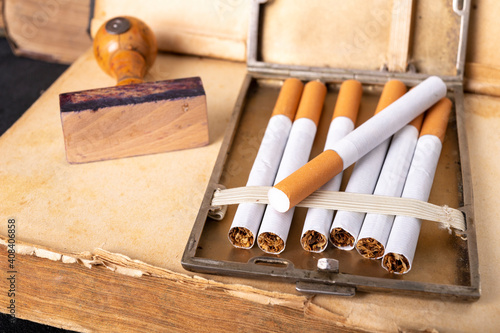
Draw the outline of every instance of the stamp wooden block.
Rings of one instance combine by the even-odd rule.
[[[156,38],[150,28],[141,20],[129,16],[113,18],[101,26],[95,37],[93,45],[94,53],[98,64],[105,72],[117,80],[117,86],[113,87],[60,94],[60,108],[67,160],[71,163],[80,163],[150,154],[203,146],[209,143],[205,92],[200,77],[195,77],[148,83],[144,83],[143,79],[146,72],[154,62],[157,52]]]
[[[205,92],[200,77],[189,78],[105,88],[60,94],[61,117],[68,163],[80,163],[164,152],[203,146],[209,143]]]

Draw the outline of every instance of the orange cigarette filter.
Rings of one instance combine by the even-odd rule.
[[[404,83],[398,80],[390,80],[385,84],[374,114],[377,114],[402,96],[407,92],[407,88]]]
[[[420,132],[424,118],[424,114],[421,114],[411,122],[410,122],[409,126],[410,125],[414,126],[417,130],[418,131]]]
[[[305,85],[304,89],[296,115],[295,120],[302,118],[306,118],[310,119],[318,126],[319,121],[323,105],[327,90],[325,85],[318,81],[310,81]]]
[[[268,191],[268,195],[275,198],[275,202],[280,204],[273,208],[280,212],[284,212],[299,203],[303,198],[302,192],[298,192],[295,188],[301,188],[306,193],[311,193],[320,187],[329,180],[338,174],[343,171],[343,162],[338,153],[332,150],[325,150],[304,166],[293,173],[293,178],[287,177]],[[328,169],[323,166],[328,164]],[[289,196],[285,195],[289,192]]]
[[[420,132],[420,136],[427,135],[433,135],[439,138],[443,142],[444,140],[449,117],[451,110],[452,104],[451,100],[445,97],[443,98],[426,112],[425,119]]]
[[[334,111],[332,120],[338,117],[346,117],[350,119],[355,125],[357,116],[362,95],[362,86],[360,82],[356,80],[348,80],[343,82],[340,88],[339,93]]]
[[[308,118],[315,122],[317,127],[319,120],[327,90],[325,85],[318,81],[311,81],[305,85],[303,94],[301,98],[299,106],[295,120],[302,118]],[[299,178],[302,185],[308,187],[318,185],[315,183],[311,184],[311,180],[308,179],[311,173],[316,174],[323,172],[329,173],[322,178],[327,177],[332,178],[334,174],[330,177],[333,171],[337,173],[342,172],[342,159],[338,158],[340,162],[339,168],[328,168],[328,170],[321,170],[325,168],[308,168],[304,173],[304,167],[299,169],[301,174]],[[283,192],[277,191],[273,187],[269,193],[275,193],[280,196],[283,196]],[[338,155],[336,152],[329,150],[326,156],[327,160],[331,159],[330,154]],[[288,199],[285,194],[286,201],[288,202]],[[324,161],[321,164],[329,162]],[[287,205],[286,211],[289,207]],[[285,188],[287,185],[285,182]],[[294,186],[292,183],[292,189]]]
[[[403,82],[396,80],[391,80],[386,83],[378,103],[375,113],[376,114],[384,109],[402,96],[407,92],[407,89]],[[409,124],[415,127],[419,132],[423,122],[424,116],[422,113]]]
[[[282,87],[275,105],[273,112],[271,116],[280,115],[284,115],[288,117],[292,122],[294,119],[304,86],[304,84],[298,79],[294,78],[290,78],[285,80]]]

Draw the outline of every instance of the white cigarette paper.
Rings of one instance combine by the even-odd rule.
[[[446,94],[446,86],[440,78],[436,77],[429,77],[382,111],[368,120],[341,140],[335,143],[333,150],[337,152],[342,158],[344,169],[353,164],[379,144],[389,138],[400,129],[433,105]]]
[[[313,231],[319,233],[326,241],[324,245],[315,250],[311,249],[310,252],[321,252],[326,249],[330,226],[332,222],[334,211],[329,209],[313,208],[309,208],[305,220],[302,232],[301,241],[308,231]],[[330,149],[334,142],[338,141],[354,129],[355,125],[351,119],[347,117],[337,117],[332,120],[330,125],[324,150]],[[321,190],[338,191],[341,185],[343,173],[340,173],[322,187]]]
[[[258,152],[251,169],[246,186],[269,186],[273,184],[286,144],[292,125],[292,121],[295,117],[303,89],[304,85],[300,80],[294,78],[290,78],[284,81],[277,99]],[[247,249],[252,247],[261,222],[265,207],[258,204],[242,204],[238,206],[227,237],[233,246]]]
[[[323,106],[324,101],[327,90],[325,85],[318,81],[311,81],[306,84],[297,111],[276,177],[276,182],[280,181],[292,173],[303,165],[308,161]],[[260,249],[267,253],[278,254],[284,250],[293,216],[294,210],[289,211],[285,215],[274,210],[271,206],[267,206],[259,231],[257,242]]]
[[[277,183],[299,168],[308,161],[317,128],[316,124],[311,119],[305,118],[301,118],[294,121],[279,168],[276,178]],[[294,208],[285,213],[278,212],[268,205],[260,205],[266,208],[262,221],[258,235],[258,245],[264,252],[276,254],[280,253],[284,250],[286,243],[293,216]],[[270,249],[263,245],[261,236],[265,233],[278,236],[281,242],[279,250],[274,248]]]
[[[378,179],[385,159],[390,142],[390,137],[358,161],[354,167],[346,187],[345,192],[352,193],[373,194]],[[344,250],[352,250],[356,242],[366,214],[364,213],[348,211],[337,211],[330,229],[330,238],[333,245],[338,248]]]
[[[376,195],[381,195],[397,197],[401,196],[410,165],[418,138],[419,133],[419,129],[412,125],[407,125],[393,135],[374,193]],[[385,215],[368,213],[365,217],[356,244],[356,248],[360,254],[366,258],[377,259],[383,256],[394,218],[394,215]]]
[[[348,182],[345,192],[367,194],[373,194],[390,142],[390,138],[383,142],[356,162]],[[352,250],[358,237],[365,215],[365,213],[346,211],[338,211],[330,229],[330,238],[333,245],[338,248],[344,250]],[[375,111],[375,115],[402,96],[406,91],[406,87],[402,82],[395,80],[391,80],[385,84]]]
[[[432,186],[435,173],[442,148],[442,144],[439,138],[433,135],[425,135],[419,138],[415,152],[404,188],[402,197],[416,199],[424,201],[428,200]],[[404,216],[396,216],[392,228],[386,248],[386,253],[382,262],[382,266],[388,271],[388,267],[384,264],[389,256],[399,257],[406,267],[402,272],[394,271],[396,274],[406,273],[411,270],[421,226],[421,220],[416,218]]]
[[[276,115],[271,117],[267,127],[258,152],[251,170],[246,186],[269,186],[273,184],[286,144],[292,125],[290,118],[284,115]],[[244,203],[239,205],[235,214],[228,236],[230,241],[235,247],[242,248],[249,248],[253,246],[265,209],[265,205],[249,203]],[[245,230],[244,234],[252,233],[248,239],[237,239],[240,241],[235,241],[229,236],[239,230]]]
[[[284,212],[297,204],[313,192],[318,189],[341,171],[351,165],[403,127],[434,104],[446,94],[446,85],[439,77],[429,77],[399,99],[340,140],[335,143],[331,150],[325,151],[300,169],[270,189],[268,196],[270,204],[279,211]]]

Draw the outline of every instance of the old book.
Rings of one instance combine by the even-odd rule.
[[[3,0],[3,16],[6,34],[14,53],[20,56],[25,56],[48,61],[63,63],[71,63],[87,49],[91,46],[92,41],[87,32],[89,18],[91,7],[91,1],[61,0],[42,1],[32,0]],[[0,30],[2,23],[0,21]]]
[[[246,46],[248,22],[250,15],[250,1],[229,1],[225,0],[221,1],[188,0],[180,1],[149,0],[147,7],[143,2],[134,0],[95,0],[95,8],[90,28],[92,37],[104,22],[116,16],[134,16],[146,22],[152,29],[156,35],[159,49],[163,51],[185,54],[189,54],[240,61],[244,61],[246,57]]]
[[[5,26],[3,16],[3,0],[0,0],[0,37],[6,36],[5,35]]]

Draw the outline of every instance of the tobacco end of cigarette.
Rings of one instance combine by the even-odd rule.
[[[301,81],[295,78],[290,78],[285,80],[282,87],[273,111],[272,116],[277,115],[285,115],[293,121],[297,110],[304,85]]]
[[[327,245],[327,238],[322,234],[321,233],[314,230],[309,230],[302,236],[301,240],[301,244],[304,250],[311,252],[320,252],[324,250]]]
[[[366,237],[368,238],[363,238],[357,241],[356,248],[361,255],[365,258],[373,259],[382,257],[384,253],[385,249],[383,245],[375,239],[370,237]]]
[[[341,248],[346,247],[350,247],[354,245],[355,238],[348,232],[345,229],[338,227],[331,230],[330,237],[332,244],[336,246]]]
[[[252,232],[246,228],[242,227],[233,227],[229,232],[229,239],[233,246],[243,248],[251,248],[253,245],[254,241],[254,237]]]
[[[450,113],[451,111],[452,103],[450,99],[446,98],[442,98],[442,99],[429,109],[425,115],[425,117],[420,134],[420,136],[427,135],[433,135],[439,138],[443,143],[445,135]]]
[[[269,202],[272,207],[279,212],[286,212],[292,207],[296,205],[343,170],[343,162],[338,153],[332,150],[326,150],[312,160],[274,186],[268,193]]]
[[[325,85],[318,81],[310,81],[304,86],[304,90],[298,108],[295,120],[302,118],[307,118],[312,120],[317,126],[319,121],[323,105],[327,90]]]
[[[402,96],[407,92],[407,88],[405,84],[398,80],[390,80],[385,84],[376,109],[375,114],[381,111],[394,102]]]
[[[277,254],[283,251],[285,246],[283,239],[277,235],[273,233],[269,232],[264,232],[258,236],[258,244],[259,246],[264,252]]]
[[[408,272],[410,267],[410,265],[408,259],[404,256],[400,254],[391,252],[385,255],[382,263],[383,267],[387,269],[390,273],[403,274]]]
[[[340,88],[334,111],[333,118],[340,117],[342,116],[351,119],[353,123],[356,123],[357,116],[362,95],[362,85],[360,81],[354,80],[348,80],[343,82]]]

